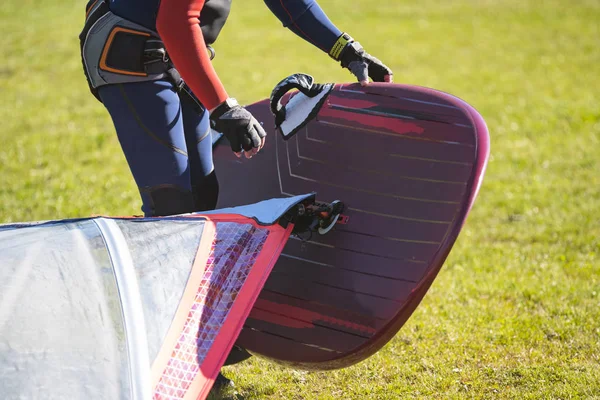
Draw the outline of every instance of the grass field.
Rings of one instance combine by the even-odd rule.
[[[226,370],[237,384],[223,396],[230,399],[321,399],[488,398],[543,399],[600,398],[600,2],[596,0],[432,0],[391,2],[324,0],[320,3],[341,29],[350,31],[367,49],[394,69],[396,81],[436,88],[455,94],[475,106],[486,119],[492,138],[491,158],[480,195],[453,252],[418,310],[394,339],[379,353],[354,367],[330,372],[308,372],[286,369],[257,358]],[[81,71],[77,37],[83,17],[84,0],[5,0],[0,3],[0,35],[3,53],[0,72],[0,222],[64,218],[102,214],[140,214],[138,195],[105,109],[89,93]],[[259,0],[235,1],[231,18],[217,44],[216,67],[230,94],[247,103],[264,98],[280,78],[299,71],[311,73],[320,81],[347,81],[351,77],[324,54],[285,31]]]

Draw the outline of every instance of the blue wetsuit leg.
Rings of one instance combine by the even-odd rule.
[[[209,113],[205,110],[201,116],[197,113],[197,107],[188,96],[180,96],[182,107],[184,127],[190,167],[190,177],[194,201],[194,211],[203,211],[212,210],[216,207],[219,189],[216,175],[214,169],[212,148],[213,150],[209,117]]]
[[[208,113],[199,116],[188,102],[182,101],[169,81],[148,82],[110,85],[99,88],[99,93],[103,103],[111,115],[122,148],[141,195],[143,205],[142,210],[146,216],[170,215],[198,211],[198,202],[194,193],[201,193],[202,186],[213,171],[212,152],[210,141]]]

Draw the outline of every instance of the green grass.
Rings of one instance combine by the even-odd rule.
[[[320,2],[336,23],[394,69],[396,81],[436,88],[457,95],[475,106],[487,120],[492,140],[491,158],[479,198],[449,259],[424,301],[395,339],[373,357],[348,369],[326,372],[293,371],[257,358],[225,370],[236,382],[236,388],[225,393],[227,399],[499,398],[536,399],[600,398],[600,22],[600,1],[568,0],[426,0],[418,2],[389,2],[324,0]],[[100,213],[118,215],[139,213],[139,197],[105,110],[88,92],[80,67],[77,36],[83,17],[83,2],[71,0],[5,0],[0,3],[0,32],[3,54],[0,70],[0,222],[65,218]],[[230,20],[217,44],[216,67],[229,92],[246,104],[268,96],[273,85],[284,76],[301,71],[313,74],[320,81],[347,81],[351,77],[323,54],[284,30],[259,0],[235,1]]]

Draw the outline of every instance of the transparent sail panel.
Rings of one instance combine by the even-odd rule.
[[[187,221],[162,220],[158,221],[126,220],[115,220],[125,237],[132,258],[138,280],[146,327],[150,361],[154,361],[165,338],[182,296],[198,249],[204,226],[204,219],[192,218]]]
[[[120,301],[112,267],[102,238],[94,222],[83,221],[0,231],[0,335],[0,385],[2,398],[37,399],[46,398],[82,399],[124,399],[130,397],[130,378]]]
[[[214,364],[202,365],[219,334],[236,337],[241,327],[241,323],[236,330],[222,331],[222,327],[258,257],[269,234],[267,229],[256,228],[250,224],[241,224],[229,222],[216,223],[216,235],[212,242],[209,255],[198,287],[194,287],[195,295],[189,306],[185,323],[177,335],[178,339],[170,353],[167,364],[162,371],[161,378],[155,390],[154,399],[169,400],[191,398],[189,391],[201,370],[209,377],[211,368],[215,368]],[[220,363],[216,368],[221,368]]]

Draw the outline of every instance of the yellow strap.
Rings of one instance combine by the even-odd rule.
[[[350,35],[346,33],[342,33],[342,34],[337,40],[329,52],[330,56],[337,61],[339,61],[340,56],[343,50],[347,44],[353,42],[354,40]]]

